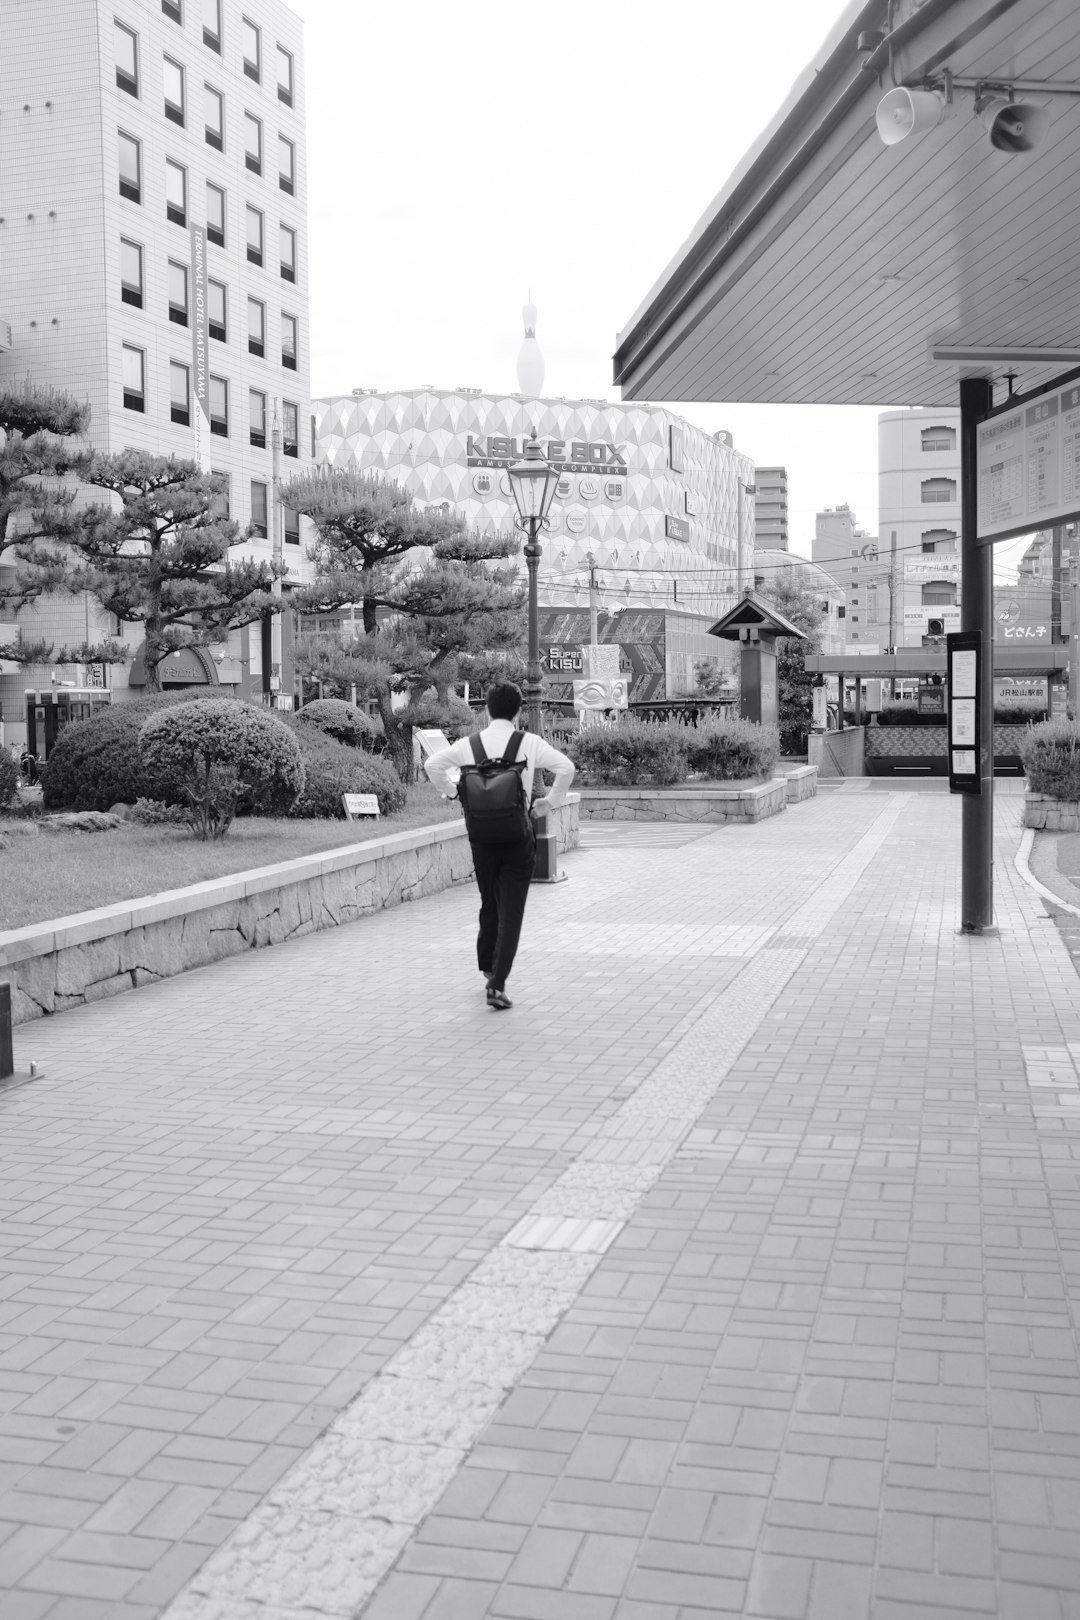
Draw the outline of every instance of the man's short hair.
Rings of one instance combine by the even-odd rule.
[[[514,720],[522,707],[523,696],[519,687],[513,682],[505,681],[493,683],[488,689],[486,696],[486,706],[492,719]]]

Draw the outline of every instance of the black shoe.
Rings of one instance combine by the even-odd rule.
[[[489,984],[487,990],[487,1004],[494,1010],[506,1010],[512,1007],[513,1003],[504,990],[498,990]]]

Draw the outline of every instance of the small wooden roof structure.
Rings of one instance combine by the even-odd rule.
[[[734,642],[770,642],[779,637],[792,637],[802,640],[810,638],[774,607],[755,596],[748,586],[743,598],[711,627],[708,633]]]

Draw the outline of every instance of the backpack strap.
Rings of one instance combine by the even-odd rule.
[[[482,765],[485,761],[487,757],[484,751],[480,738],[479,733],[474,732],[470,734],[470,745],[473,755],[474,762],[478,765]]]
[[[526,733],[522,730],[515,730],[509,740],[503,756],[504,763],[512,764],[516,761]]]

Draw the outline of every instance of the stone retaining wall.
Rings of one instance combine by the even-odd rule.
[[[0,934],[0,981],[12,984],[13,1017],[16,1024],[94,1001],[244,952],[359,919],[365,915],[433,893],[472,877],[472,859],[463,821],[457,820],[364,843],[336,848],[290,861]],[[573,793],[552,818],[560,852],[577,847],[579,840],[579,796]]]
[[[1023,825],[1030,828],[1071,832],[1080,832],[1080,802],[1058,800],[1046,795],[1028,790],[1025,794]]]
[[[581,812],[586,818],[622,821],[663,821],[754,822],[785,810],[790,796],[785,777],[776,777],[765,783],[734,783],[727,785],[625,788],[611,787],[585,788],[580,790]]]
[[[816,765],[808,765],[789,769],[783,772],[787,786],[787,802],[791,804],[816,796],[819,771]]]

